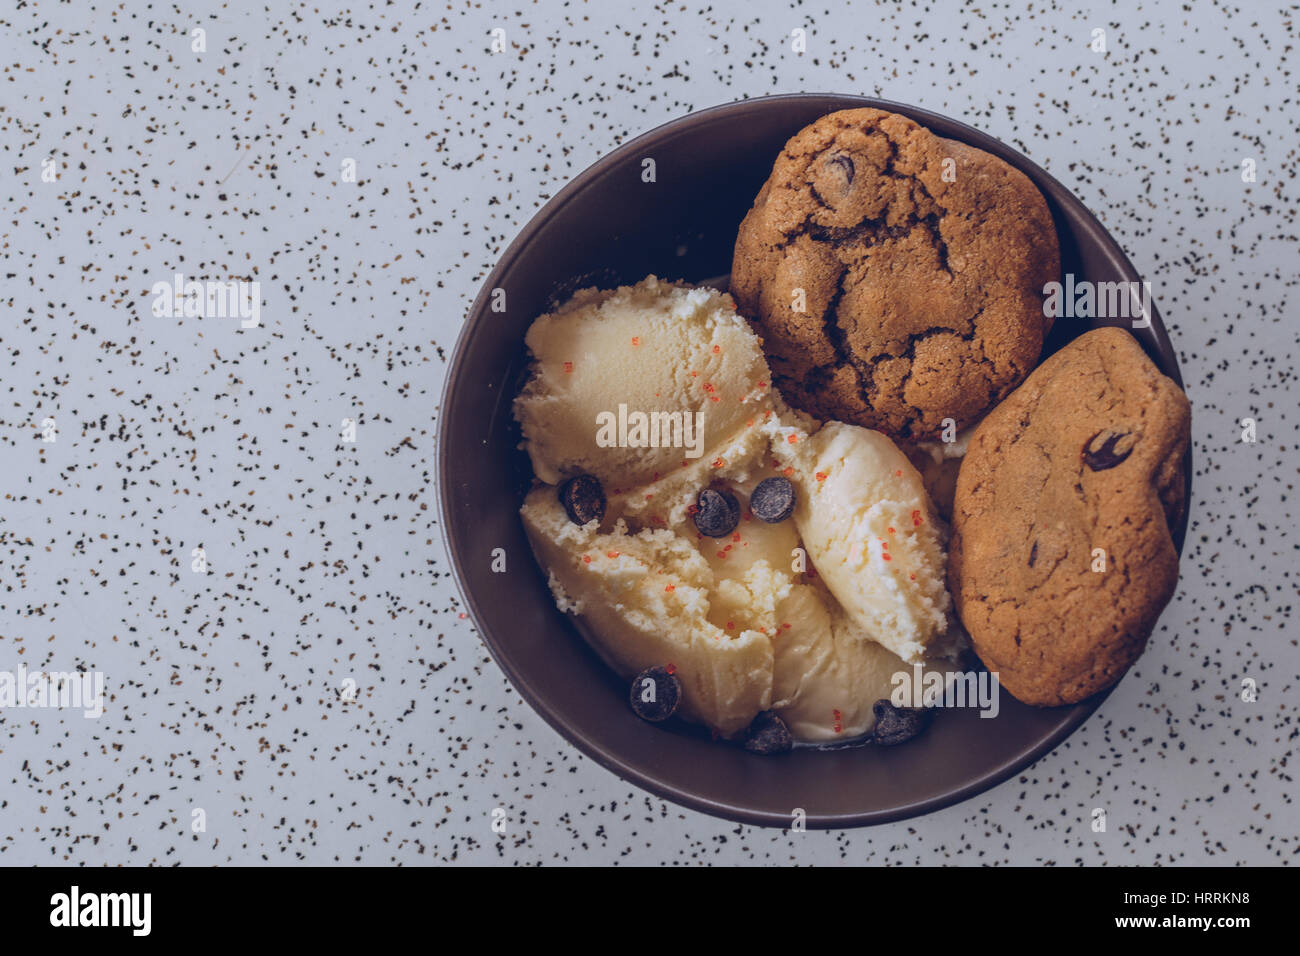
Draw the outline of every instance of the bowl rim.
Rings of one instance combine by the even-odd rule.
[[[1126,281],[1137,282],[1141,277],[1121,247],[1086,206],[1072,192],[1031,159],[990,134],[948,116],[909,104],[856,94],[799,92],[758,96],[707,107],[657,125],[604,154],[571,179],[524,224],[484,280],[469,309],[450,357],[439,403],[434,475],[438,485],[437,503],[440,535],[466,609],[493,661],[505,673],[514,689],[551,728],[593,761],[624,780],[680,806],[736,822],[769,827],[788,828],[790,817],[704,797],[661,781],[594,742],[581,728],[563,723],[482,624],[483,617],[477,597],[467,588],[464,564],[451,539],[450,501],[443,417],[461,380],[463,359],[475,337],[488,325],[480,319],[492,291],[542,227],[575,195],[649,141],[713,121],[717,116],[765,109],[773,102],[803,102],[827,106],[827,113],[842,109],[873,108],[901,114],[941,135],[927,121],[961,130],[960,140],[999,157],[1020,169],[1031,168],[1039,181],[1057,188],[1052,200],[1069,209],[1083,232],[1102,249]],[[958,804],[993,788],[1032,766],[1077,730],[1111,694],[1118,683],[1071,707],[1064,720],[1049,734],[958,787],[934,797],[881,809],[833,814],[807,814],[806,826],[815,829],[844,828],[878,825],[917,817]],[[1153,302],[1151,328],[1157,349],[1174,357],[1171,371],[1160,370],[1182,388],[1183,384],[1172,342]],[[1171,532],[1180,555],[1193,499],[1189,479],[1181,524]],[[1190,448],[1183,468],[1191,479]]]

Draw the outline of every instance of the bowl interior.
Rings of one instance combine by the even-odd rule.
[[[532,320],[579,287],[635,283],[649,274],[695,282],[728,273],[737,229],[786,140],[809,122],[833,110],[873,105],[907,115],[939,134],[997,154],[1032,178],[1049,202],[1060,241],[1063,272],[1092,281],[1135,281],[1139,278],[1116,244],[1071,193],[1012,149],[958,122],[907,106],[862,97],[800,94],[744,101],[690,115],[627,143],[579,176],[537,214],[503,256],[471,310],[449,372],[441,412],[439,455],[440,498],[446,543],[470,611],[493,655],[519,691],[551,725],[590,756],[630,781],[685,805],[741,821],[784,827],[801,808],[810,826],[845,826],[884,822],[923,813],[974,795],[1019,771],[1056,745],[1100,704],[1104,694],[1077,706],[1053,709],[1028,708],[1002,692],[998,717],[982,719],[975,709],[940,710],[927,734],[901,747],[833,751],[802,750],[777,758],[761,758],[686,727],[656,727],[640,721],[626,705],[626,688],[584,643],[571,617],[559,613],[524,534],[517,510],[533,476],[510,405],[528,370],[523,337]],[[1158,315],[1152,315],[1151,328],[1133,331],[1159,368],[1180,383],[1176,360]],[[1047,352],[1100,322],[1064,318],[1055,324]],[[498,547],[507,555],[505,572],[492,570]],[[1174,536],[1181,552],[1185,523]]]

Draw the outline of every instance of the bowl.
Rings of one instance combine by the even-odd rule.
[[[621,146],[580,174],[543,207],[512,242],[484,284],[460,334],[442,395],[437,457],[440,515],[446,546],[469,613],[491,654],[523,698],[559,733],[591,758],[629,782],[684,806],[739,822],[785,827],[801,817],[808,827],[846,827],[901,821],[980,794],[1032,764],[1073,732],[1105,700],[1106,692],[1074,706],[1042,710],[1021,704],[1003,692],[997,718],[981,718],[973,707],[942,710],[926,733],[903,746],[834,750],[799,749],[778,757],[757,756],[688,727],[645,724],[627,706],[627,685],[609,670],[581,637],[573,617],[559,612],[528,544],[518,511],[533,475],[510,406],[528,371],[524,335],[531,322],[580,287],[636,283],[647,275],[698,282],[728,273],[737,229],[785,142],[801,128],[832,111],[870,106],[902,114],[935,132],[994,154],[1025,173],[1046,197],[1058,232],[1063,272],[1096,282],[1140,280],[1120,247],[1076,196],[1014,149],[958,121],[904,104],[850,95],[796,93],[734,102],[676,119]],[[1156,365],[1181,386],[1175,355],[1158,314],[1150,315],[1150,327],[1133,332]],[[1058,320],[1045,348],[1045,355],[1100,321]],[[642,181],[647,158],[654,161],[654,182]],[[1173,533],[1181,554],[1187,518]]]

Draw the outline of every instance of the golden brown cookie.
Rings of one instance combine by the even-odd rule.
[[[786,145],[739,230],[732,267],[731,292],[763,337],[776,384],[787,401],[817,416],[869,426],[902,440],[934,437],[950,416],[960,428],[975,420],[1025,378],[1038,359],[1050,321],[1043,316],[1043,285],[1058,279],[1060,254],[1046,201],[1026,176],[991,154],[937,136],[903,116],[870,108],[830,113],[798,133]]]
[[[1115,683],[1142,652],[1157,616],[1175,592],[1179,559],[1169,532],[1181,519],[1185,501],[1183,462],[1189,441],[1190,407],[1181,389],[1153,365],[1131,334],[1120,328],[1104,328],[1085,333],[1048,359],[977,427],[958,475],[948,567],[949,585],[960,616],[981,659],[1011,694],[1025,703],[1047,706],[1075,703]]]

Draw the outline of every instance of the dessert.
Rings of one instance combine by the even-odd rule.
[[[957,479],[962,459],[966,452],[976,426],[972,425],[952,436],[952,441],[936,440],[908,443],[901,447],[921,475],[927,492],[941,517],[946,521],[951,521],[953,501]]]
[[[742,313],[754,320],[763,336],[776,386],[788,402],[812,415],[871,427],[901,441],[936,437],[949,417],[963,429],[1003,398],[1034,368],[1050,323],[1043,314],[1041,289],[1059,274],[1057,239],[1045,201],[1027,177],[991,154],[937,136],[907,118],[872,108],[832,112],[799,132],[786,145],[738,232],[730,286]]]
[[[1077,702],[1115,683],[1142,652],[1157,616],[1175,592],[1179,559],[1169,531],[1180,522],[1185,500],[1182,465],[1189,439],[1190,410],[1184,392],[1157,370],[1128,331],[1102,327],[1083,334],[1047,360],[979,425],[972,438],[957,480],[948,574],[954,599],[977,653],[1006,689],[1023,702],[1049,706]]]
[[[856,426],[821,423],[789,408],[773,386],[759,340],[727,294],[647,279],[635,286],[579,292],[569,303],[535,321],[526,338],[533,360],[530,378],[514,404],[537,481],[520,510],[524,526],[560,608],[578,615],[594,648],[611,667],[628,680],[649,668],[668,668],[681,690],[677,713],[768,753],[780,743],[779,723],[794,740],[826,742],[863,736],[876,726],[875,702],[890,695],[893,676],[916,662],[944,670],[960,648],[950,634],[951,606],[944,585],[943,527],[926,496],[919,474],[887,438]],[[661,427],[673,415],[691,422],[695,455],[687,455],[685,429]],[[620,443],[606,444],[605,426],[624,432]],[[584,502],[604,500],[604,509],[571,507],[575,497]],[[648,422],[662,423],[654,446]]]
[[[1178,577],[1171,532],[1186,506],[1181,465],[1188,442],[1188,402],[1123,329],[1089,331],[1035,369],[1048,327],[1040,295],[1060,269],[1057,241],[1046,204],[1029,179],[992,155],[934,135],[902,116],[865,108],[830,114],[790,139],[738,232],[729,293],[649,278],[614,290],[585,289],[531,324],[525,339],[533,364],[513,407],[536,478],[520,509],[524,527],[559,608],[578,617],[590,646],[627,681],[630,709],[652,724],[680,715],[758,754],[782,754],[802,742],[900,744],[923,732],[970,643],[1001,684],[1026,704],[1071,704],[1111,685],[1138,656]]]
[[[900,449],[881,433],[830,421],[807,440],[802,453],[805,464],[795,472],[800,501],[794,516],[809,557],[850,618],[867,633],[907,662],[933,655],[954,656],[959,648],[947,646],[949,600],[943,575],[945,530],[937,519],[920,476]]]

